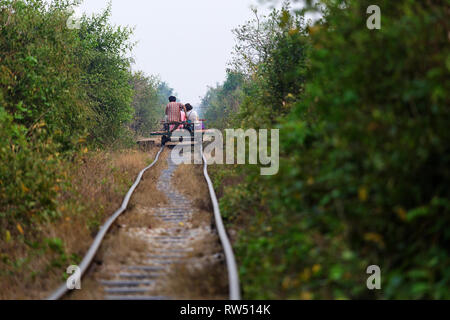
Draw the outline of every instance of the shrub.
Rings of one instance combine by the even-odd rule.
[[[261,177],[250,168],[246,169],[248,181],[242,188],[256,191],[261,205],[241,208],[246,201],[229,192],[221,199],[226,216],[244,215],[251,216],[235,245],[240,266],[245,298],[385,298],[390,299],[449,298],[448,248],[450,237],[448,230],[450,202],[449,141],[449,52],[447,28],[448,13],[440,1],[385,1],[377,2],[381,9],[382,21],[381,30],[367,30],[366,25],[368,1],[324,1],[325,12],[322,20],[309,27],[310,52],[305,65],[274,57],[274,66],[305,76],[305,84],[292,78],[282,87],[294,91],[289,113],[273,122],[267,120],[272,105],[262,104],[258,97],[268,95],[283,82],[268,74],[252,82],[253,88],[244,99],[253,103],[240,105],[244,115],[263,118],[243,124],[273,123],[281,128],[281,158],[279,175],[270,178]],[[382,290],[370,291],[366,288],[366,268],[371,264],[380,265],[382,274]],[[281,42],[273,52],[282,55],[291,42]]]

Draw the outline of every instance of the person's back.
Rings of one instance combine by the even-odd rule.
[[[167,116],[167,120],[169,123],[174,122],[180,122],[182,121],[182,117],[181,110],[185,110],[185,106],[181,103],[176,102],[176,97],[171,96],[170,98],[169,96],[169,103],[167,104],[165,113]],[[171,125],[171,129],[173,129],[173,125]]]
[[[198,118],[198,114],[197,113],[189,103],[184,106],[186,106],[187,114],[187,120],[190,120],[194,125],[196,130],[200,130],[201,128]]]

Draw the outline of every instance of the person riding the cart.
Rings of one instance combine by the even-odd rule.
[[[193,111],[193,106],[189,103],[185,104],[185,105],[187,112],[186,117],[189,122],[192,123],[192,128],[196,130],[200,130],[202,129],[201,126],[197,112],[194,109]]]
[[[182,122],[182,109],[186,115],[186,108],[182,103],[176,102],[176,97],[172,96],[169,97],[169,102],[166,107],[165,113],[167,117],[167,121],[170,125],[170,131],[173,131],[174,128],[179,126],[173,123],[175,122]]]

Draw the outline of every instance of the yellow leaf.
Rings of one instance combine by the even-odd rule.
[[[366,201],[368,197],[368,193],[366,188],[364,187],[360,187],[358,191],[358,197],[360,201],[364,202]]]
[[[28,193],[30,191],[22,182],[21,184],[21,188],[24,193]]]
[[[88,153],[88,148],[87,147],[82,150],[82,151],[84,154]]]
[[[286,98],[291,99],[295,99],[295,96],[291,93],[289,93],[286,97]]]
[[[23,235],[24,233],[24,231],[20,224],[17,224],[17,228],[19,232]]]
[[[285,277],[282,282],[282,285],[283,289],[289,289],[291,286],[291,279],[289,277]]]
[[[300,279],[304,282],[308,281],[311,277],[311,271],[307,268],[305,269],[304,269],[300,276]]]
[[[364,238],[366,241],[375,243],[381,247],[382,248],[384,248],[385,244],[383,238],[380,234],[371,232],[364,234]]]
[[[407,214],[406,210],[402,207],[396,207],[395,210],[395,212],[400,219],[404,221],[408,220],[407,219]]]
[[[9,230],[6,230],[6,232],[5,241],[8,242],[11,240],[11,234]]]
[[[312,300],[313,296],[312,293],[311,293],[307,291],[303,291],[300,295],[300,299],[303,300]]]
[[[309,33],[312,35],[319,31],[321,27],[318,25],[313,25],[315,26],[310,26],[308,29]]]
[[[312,268],[313,273],[316,274],[319,272],[320,272],[321,268],[321,265],[317,264],[315,264]]]
[[[296,27],[295,29],[290,29],[288,33],[290,33],[288,34],[292,36],[299,33],[299,31]]]

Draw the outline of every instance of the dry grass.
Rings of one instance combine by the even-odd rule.
[[[195,261],[195,259],[191,259],[189,264],[183,264],[177,265],[168,277],[170,280],[168,289],[177,293],[177,299],[184,300],[220,300],[227,299],[228,286],[227,273],[223,261],[212,258]]]
[[[44,298],[56,287],[61,284],[65,270],[69,264],[76,264],[85,253],[90,245],[99,227],[109,215],[113,213],[120,205],[126,192],[133,182],[139,171],[153,160],[157,150],[145,153],[135,150],[127,150],[119,152],[100,152],[88,154],[72,163],[68,164],[67,186],[63,187],[58,202],[58,210],[62,217],[52,222],[35,224],[33,232],[29,235],[25,232],[25,237],[31,246],[22,241],[14,241],[8,244],[2,242],[0,246],[2,259],[0,263],[0,299],[39,299]]]
[[[130,202],[129,209],[127,212],[118,219],[118,223],[130,227],[139,227],[146,226],[152,228],[157,223],[156,219],[146,212],[149,208],[160,206],[167,204],[167,199],[165,195],[158,190],[156,186],[161,172],[167,168],[167,161],[168,151],[162,153],[159,160],[152,169],[145,173],[142,180],[134,194]]]

